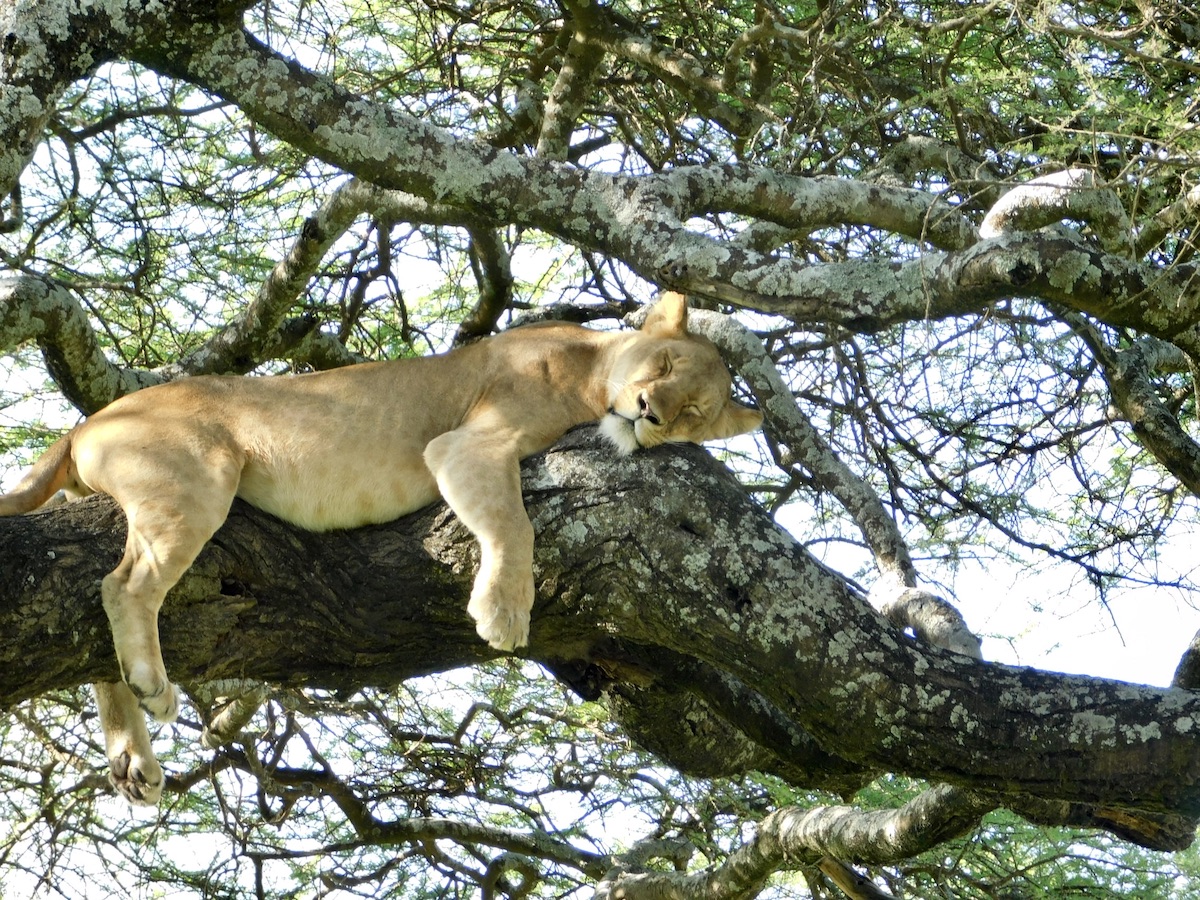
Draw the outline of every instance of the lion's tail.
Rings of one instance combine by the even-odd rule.
[[[69,464],[73,431],[69,433],[53,444],[37,461],[13,492],[0,496],[0,516],[8,516],[29,512],[43,505],[57,492],[66,486],[69,480]]]

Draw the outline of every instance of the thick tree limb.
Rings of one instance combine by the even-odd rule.
[[[469,247],[469,258],[479,291],[479,298],[474,308],[462,321],[453,342],[458,345],[489,335],[495,330],[498,319],[512,305],[514,281],[510,256],[504,242],[503,234],[497,230],[488,228],[471,229],[471,239]]]
[[[901,592],[881,607],[881,612],[894,625],[902,630],[911,629],[917,639],[928,645],[945,649],[981,660],[980,639],[969,630],[959,610],[942,598],[925,591],[910,588]]]
[[[913,645],[755,509],[725,472],[700,450],[659,450],[617,461],[584,430],[525,467],[527,502],[539,536],[531,656],[553,665],[605,656],[613,635],[631,653],[661,647],[728,673],[765,699],[828,752],[859,766],[931,778],[997,796],[1027,796],[1104,808],[1136,824],[1140,810],[1194,818],[1200,810],[1200,755],[1195,753],[1200,695],[980,663]],[[344,688],[383,683],[488,658],[464,611],[475,551],[464,530],[439,507],[382,527],[320,535],[301,533],[240,505],[166,603],[162,619],[168,669],[184,683],[236,677]],[[40,514],[0,520],[0,543],[6,548],[0,578],[0,700],[6,705],[60,687],[115,677],[116,670],[95,583],[120,555],[121,515],[101,498]],[[779,733],[750,705],[722,711],[743,734]]]
[[[807,321],[837,322],[854,329],[875,330],[893,323],[978,312],[997,299],[1016,295],[1041,297],[1168,340],[1200,357],[1200,335],[1195,328],[1200,296],[1188,272],[1139,265],[1069,236],[1028,233],[1009,235],[974,244],[969,222],[934,195],[838,180],[807,179],[760,170],[710,167],[677,169],[640,177],[621,177],[583,171],[553,161],[522,157],[454,136],[425,122],[355,95],[287,60],[228,22],[229,10],[210,0],[174,17],[121,7],[126,23],[118,36],[105,32],[102,17],[78,35],[82,53],[92,40],[123,53],[160,71],[189,80],[232,102],[279,137],[371,183],[471,213],[486,223],[537,227],[584,248],[619,258],[645,277],[678,289]],[[689,231],[684,224],[690,215],[724,210],[798,229],[858,223],[903,234],[945,249],[910,262],[860,261],[816,267]],[[0,121],[0,146],[19,146],[40,136],[41,121],[32,113]],[[0,107],[21,110],[17,87],[6,87],[0,70]],[[56,92],[79,74],[63,65],[52,78]],[[35,41],[40,18],[21,22],[22,33]],[[17,173],[11,164],[0,191],[13,188]]]

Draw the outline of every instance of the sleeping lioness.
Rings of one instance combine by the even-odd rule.
[[[102,582],[103,605],[108,614],[123,682],[95,686],[113,785],[133,803],[157,803],[164,782],[139,705],[163,722],[176,718],[179,700],[161,659],[156,615],[165,596],[225,519],[235,496],[310,531],[346,528],[392,520],[442,497],[481,543],[481,563],[467,608],[481,637],[498,650],[526,645],[533,598],[533,530],[522,504],[518,462],[548,447],[574,425],[597,420],[620,454],[669,442],[697,442],[736,435],[759,427],[761,414],[732,402],[730,377],[711,342],[687,332],[685,298],[668,293],[650,312],[641,332],[604,333],[558,322],[519,328],[438,357],[366,364],[293,378],[195,377],[149,388],[116,400],[52,445],[12,494],[0,497],[0,516],[28,512],[62,489],[73,495],[110,493],[128,517],[125,557]]]

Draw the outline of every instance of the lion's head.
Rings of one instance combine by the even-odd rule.
[[[762,424],[762,414],[731,400],[731,378],[714,345],[704,337],[688,333],[686,300],[682,294],[668,292],[650,311],[641,330],[620,350],[610,373],[608,413],[601,422],[602,432],[621,454],[670,442],[701,442],[751,432]]]

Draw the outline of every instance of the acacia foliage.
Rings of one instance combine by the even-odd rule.
[[[50,281],[81,307],[108,381],[76,364],[90,352],[8,315],[0,325],[8,370],[1,403],[12,407],[1,440],[24,460],[60,426],[59,393],[85,411],[142,382],[197,371],[274,371],[420,353],[487,332],[525,311],[611,320],[647,297],[651,281],[747,316],[815,434],[900,524],[915,573],[948,582],[964,564],[1066,565],[1099,602],[1130,583],[1192,589],[1159,548],[1191,528],[1196,515],[1194,247],[1196,15],[1180,3],[1134,9],[1104,4],[727,4],[713,11],[678,3],[419,2],[415,3],[195,4],[193,35],[113,37],[85,63],[55,55],[46,71],[80,70],[45,92],[49,115],[32,135],[4,118],[6,154],[37,147],[5,185],[0,258],[9,276]],[[463,700],[434,708],[428,686],[353,698],[281,692],[266,706],[242,762],[174,800],[161,829],[136,819],[128,830],[163,834],[156,863],[142,867],[95,817],[98,754],[77,695],[29,705],[10,726],[13,816],[5,864],[66,882],[77,863],[61,830],[87,835],[96,860],[200,893],[271,891],[321,878],[345,890],[435,892],[447,884],[549,895],[604,879],[599,863],[503,861],[464,838],[454,854],[428,839],[381,850],[318,802],[267,776],[270,765],[318,766],[345,750],[348,780],[398,817],[481,818],[595,840],[601,823],[642,836],[687,836],[707,860],[722,860],[739,825],[801,798],[773,779],[698,782],[660,771],[624,743],[601,713],[522,673],[514,682],[485,671],[468,695],[512,697],[484,712]],[[829,559],[864,582],[909,570],[884,551],[845,488],[774,418],[761,444],[738,447],[738,469],[763,500],[815,548],[852,548]],[[1028,856],[987,856],[1014,822],[989,819],[957,848],[880,872],[881,884],[919,894],[941,878],[986,897],[1020,879],[1047,887],[1042,867],[1093,846],[1062,878],[1118,892],[1128,877],[1174,879],[1173,866],[1096,837],[1021,834]],[[237,17],[259,45],[396,114],[362,126],[369,153],[322,137],[340,125],[316,98],[289,95],[283,109],[250,89],[272,66],[236,73],[203,68],[207,14],[220,23]],[[206,873],[182,871],[170,841],[191,829],[230,836]],[[1066,190],[1004,192],[1060,172],[1088,173]],[[539,805],[560,789],[582,804],[579,824]],[[328,866],[282,840],[318,835]],[[174,768],[199,781],[206,756],[185,755]],[[805,891],[826,892],[831,876],[809,867]],[[408,142],[381,161],[372,154],[388,134]],[[11,52],[3,63],[9,91],[24,63]],[[508,745],[488,718],[523,737]],[[435,165],[403,154],[425,146]],[[31,14],[8,3],[6,23]],[[426,761],[436,744],[450,760]]]

